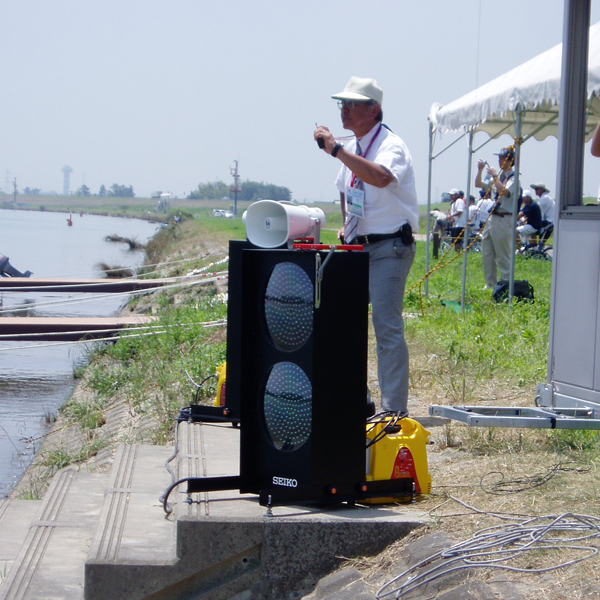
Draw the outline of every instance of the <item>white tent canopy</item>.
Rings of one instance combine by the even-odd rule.
[[[455,132],[461,130],[484,131],[494,138],[503,134],[516,135],[515,127],[517,106],[522,110],[521,137],[532,136],[541,141],[549,136],[558,137],[558,112],[562,55],[562,43],[543,53],[445,106],[436,103],[431,108],[429,119],[433,129],[441,133]],[[590,139],[600,118],[600,22],[590,27],[587,95],[588,99],[588,115],[586,121],[586,142]]]

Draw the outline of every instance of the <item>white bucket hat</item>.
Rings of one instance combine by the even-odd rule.
[[[535,183],[530,185],[530,187],[534,189],[534,190],[541,189],[545,192],[549,193],[550,191],[545,185],[544,183]]]
[[[345,88],[341,93],[333,95],[332,98],[336,99],[347,100],[367,101],[371,100],[380,105],[382,104],[383,91],[382,90],[374,79],[364,78],[352,76],[347,84]]]

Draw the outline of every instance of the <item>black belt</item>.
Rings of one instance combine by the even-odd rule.
[[[389,239],[400,238],[400,231],[397,232],[385,234],[371,234],[359,236],[355,237],[352,243],[360,245],[372,244],[381,241]]]
[[[512,213],[508,212],[493,212],[492,214],[500,217],[509,216],[509,215],[512,216]]]

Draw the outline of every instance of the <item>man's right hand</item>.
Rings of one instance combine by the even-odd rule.
[[[317,126],[314,132],[314,138],[317,143],[320,138],[323,143],[323,150],[330,155],[336,142],[334,137],[326,126]]]

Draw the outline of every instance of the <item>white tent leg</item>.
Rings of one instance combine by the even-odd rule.
[[[515,161],[514,168],[515,172],[512,202],[512,224],[511,255],[508,303],[511,306],[514,293],[514,281],[515,271],[516,249],[516,232],[518,208],[518,200],[520,193],[520,161],[521,147],[520,140],[522,132],[523,112],[522,108],[519,104],[516,109],[516,124],[515,126],[516,138],[519,142],[515,144]]]
[[[430,242],[431,218],[430,214],[431,212],[431,189],[432,181],[433,145],[434,127],[430,120],[429,125],[429,145],[428,168],[428,185],[427,208],[427,224],[426,247],[426,256],[425,273],[429,273]],[[425,280],[425,296],[428,296],[428,284],[429,280],[428,276]]]
[[[467,170],[466,201],[467,221],[468,219],[471,190],[472,164],[473,150],[473,130],[471,129],[468,135],[468,166]],[[467,250],[469,242],[468,224],[465,228],[463,235],[463,267],[462,280],[461,303],[461,310],[464,310],[465,304],[466,287],[467,265]]]

